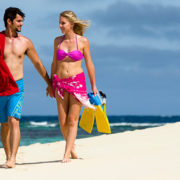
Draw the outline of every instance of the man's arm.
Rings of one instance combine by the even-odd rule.
[[[33,43],[29,40],[28,41],[28,45],[26,53],[28,57],[31,61],[39,73],[46,82],[51,89],[52,89],[52,86],[51,79],[50,79],[48,74],[39,57],[34,47]]]
[[[56,72],[57,62],[57,46],[58,38],[55,38],[54,43],[54,50],[53,61],[51,65],[51,81],[53,81],[53,76]],[[51,97],[50,91],[48,86],[46,90],[46,94],[48,97],[49,93]]]

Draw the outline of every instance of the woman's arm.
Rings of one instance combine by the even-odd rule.
[[[95,96],[98,92],[98,91],[96,87],[95,76],[95,70],[94,65],[91,58],[90,51],[89,43],[88,39],[84,37],[84,47],[83,51],[85,62],[89,77],[91,85],[92,90]]]
[[[54,74],[56,74],[57,62],[57,43],[58,39],[57,37],[54,41],[54,50],[53,61],[51,65],[51,81],[52,79]]]

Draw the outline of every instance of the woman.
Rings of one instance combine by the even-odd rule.
[[[93,107],[90,103],[87,95],[85,78],[83,70],[81,66],[83,57],[84,57],[86,66],[90,80],[92,90],[95,95],[98,93],[96,86],[95,79],[95,72],[93,63],[91,59],[89,44],[88,39],[82,36],[85,30],[88,26],[86,21],[80,21],[75,14],[71,11],[65,11],[60,14],[59,26],[63,36],[55,37],[54,44],[54,55],[52,64],[51,69],[51,76],[53,83],[53,93],[56,99],[59,119],[61,130],[66,142],[65,153],[62,162],[70,162],[70,157],[73,159],[77,159],[78,157],[75,151],[74,143],[76,138],[77,133],[78,121],[80,113],[81,108],[82,104],[93,109]]]

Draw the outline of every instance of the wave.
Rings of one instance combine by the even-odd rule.
[[[31,121],[30,124],[31,126],[38,127],[55,127],[59,124],[57,123],[48,123],[47,121],[41,122],[37,122]]]
[[[119,126],[124,126],[139,127],[152,127],[161,126],[165,124],[166,123],[127,123],[124,122],[120,123],[110,123],[111,128],[112,127]],[[46,121],[40,122],[31,121],[29,122],[30,126],[37,127],[55,127],[59,125],[58,123],[51,123]]]
[[[150,127],[161,126],[165,124],[166,123],[110,123],[110,125],[111,127],[116,126],[124,126],[139,127]]]

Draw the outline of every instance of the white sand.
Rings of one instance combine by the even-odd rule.
[[[70,163],[64,164],[60,162],[63,156],[65,143],[64,141],[46,144],[36,144],[24,147],[20,147],[18,152],[16,169],[0,169],[0,180],[8,180],[13,178],[20,180],[34,180],[39,179],[57,180],[55,179],[64,180],[76,179],[79,180],[152,180],[180,180],[180,123],[176,123],[174,124],[168,124],[164,126],[142,130],[130,131],[127,132],[109,135],[104,135],[91,138],[81,139],[76,141],[77,151],[79,155],[82,159],[78,160],[74,160]],[[3,149],[0,149],[0,164],[4,163],[4,153]]]

